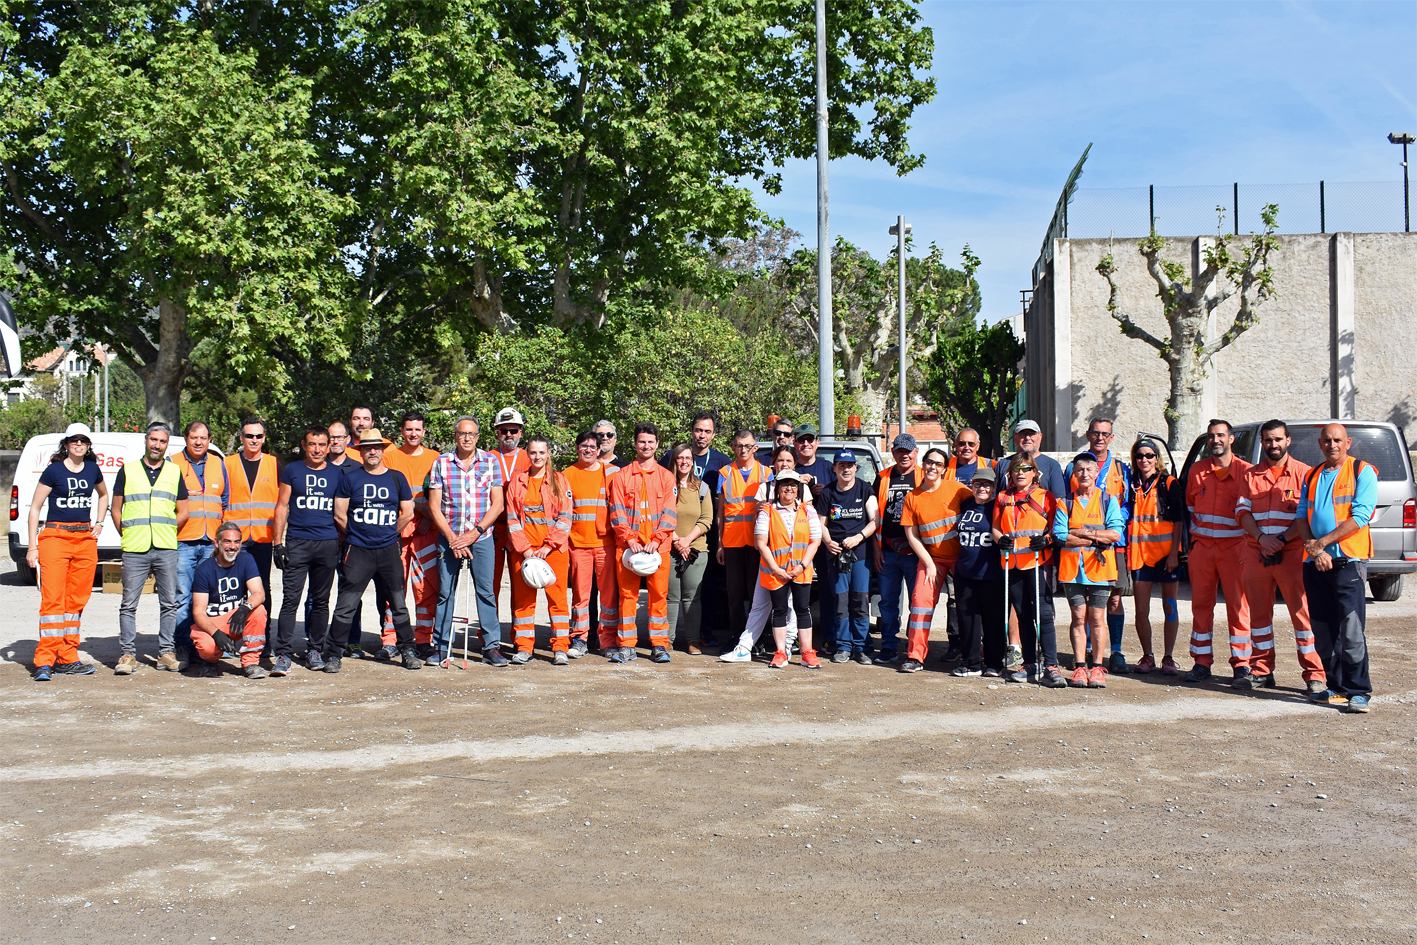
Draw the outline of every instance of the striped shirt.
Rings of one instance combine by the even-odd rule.
[[[440,509],[454,533],[460,534],[473,529],[486,514],[490,504],[490,493],[493,488],[501,488],[505,485],[497,458],[490,452],[479,450],[465,466],[454,453],[441,454],[434,462],[428,476],[428,488],[441,490]],[[493,537],[490,528],[475,540],[480,542]]]

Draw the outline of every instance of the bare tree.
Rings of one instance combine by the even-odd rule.
[[[1205,373],[1215,354],[1227,347],[1256,322],[1255,308],[1274,294],[1270,252],[1280,245],[1275,233],[1278,205],[1270,204],[1263,208],[1264,233],[1252,234],[1236,253],[1224,231],[1224,207],[1216,207],[1221,223],[1215,244],[1202,249],[1205,266],[1192,280],[1186,277],[1186,266],[1160,257],[1167,241],[1154,231],[1138,247],[1146,262],[1148,273],[1156,284],[1171,336],[1163,340],[1140,327],[1133,316],[1122,311],[1118,303],[1117,265],[1110,251],[1095,267],[1111,286],[1107,308],[1125,336],[1149,343],[1168,365],[1171,389],[1165,411],[1169,442],[1172,449],[1188,448],[1202,427],[1202,395]],[[1207,336],[1208,317],[1221,305],[1238,293],[1240,305],[1231,325],[1215,339]]]

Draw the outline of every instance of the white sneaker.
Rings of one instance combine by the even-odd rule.
[[[751,650],[740,645],[736,647],[732,650],[724,653],[719,657],[719,660],[726,663],[744,663],[752,661],[752,657]]]

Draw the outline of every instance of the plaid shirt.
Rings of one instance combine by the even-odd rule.
[[[441,490],[440,510],[447,520],[453,532],[459,534],[473,529],[487,512],[490,502],[490,490],[505,486],[495,455],[479,449],[466,468],[453,453],[442,454],[434,462],[429,475],[429,488]],[[476,540],[483,541],[491,538],[494,531],[490,528]]]

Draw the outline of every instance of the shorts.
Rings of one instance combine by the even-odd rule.
[[[1159,565],[1145,565],[1133,572],[1133,581],[1143,581],[1155,583],[1170,583],[1179,581],[1180,575],[1180,566],[1173,570],[1168,570]]]
[[[1070,606],[1075,607],[1086,605],[1091,608],[1100,609],[1105,609],[1114,587],[1110,584],[1103,585],[1078,583],[1063,583],[1062,588]]]

